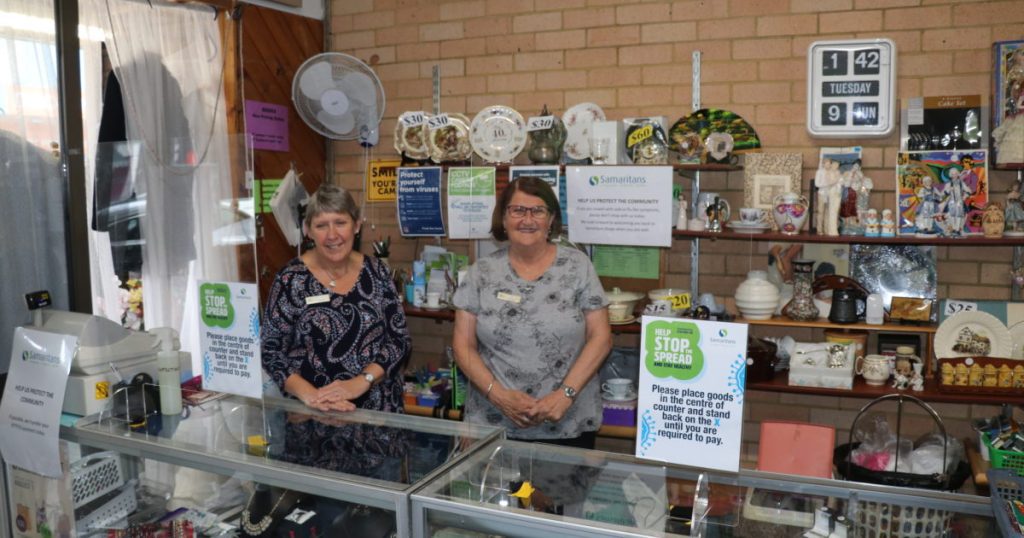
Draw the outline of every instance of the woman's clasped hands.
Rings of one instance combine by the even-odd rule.
[[[559,422],[573,402],[559,390],[554,391],[539,399],[533,397],[522,391],[495,386],[490,396],[490,401],[519,428],[528,428],[543,423]]]
[[[336,380],[312,392],[304,399],[304,403],[310,407],[323,411],[354,411],[356,407],[353,401],[365,394],[369,388],[369,382],[359,377],[345,380]]]

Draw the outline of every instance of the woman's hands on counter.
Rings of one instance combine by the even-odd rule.
[[[565,396],[564,392],[560,387],[554,391],[537,400],[530,410],[531,415],[535,418],[535,423],[544,422],[556,422],[560,421],[571,406],[574,401]]]
[[[359,398],[369,390],[370,384],[360,376],[345,380],[336,380],[329,384],[319,388],[316,393],[307,404],[320,410],[352,411],[356,408],[352,401]]]

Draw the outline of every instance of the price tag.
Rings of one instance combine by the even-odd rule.
[[[971,302],[952,300],[945,301],[944,316],[950,316],[962,312],[978,311],[977,303]]]
[[[672,302],[672,310],[684,310],[690,308],[691,304],[691,298],[689,293],[681,293],[683,294],[673,295],[666,298]]]
[[[554,116],[550,115],[545,116],[537,116],[529,118],[527,124],[527,131],[531,132],[551,129],[554,124]]]
[[[407,112],[401,115],[400,119],[403,125],[407,127],[414,127],[419,126],[426,122],[427,120],[426,114],[422,111],[416,111],[412,112]]]
[[[442,114],[432,117],[427,121],[429,131],[435,131],[445,127],[451,125],[451,122],[447,113],[442,113]]]

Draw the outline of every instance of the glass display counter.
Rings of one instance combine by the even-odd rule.
[[[594,536],[817,537],[959,537],[1000,536],[987,497],[799,477],[752,471],[736,473],[712,472],[690,467],[668,466],[623,455],[503,440],[499,440],[467,457],[412,495],[412,523],[414,536],[439,537],[483,537]]]
[[[104,475],[98,465],[119,466],[123,479],[117,489],[134,488],[139,507],[125,518],[102,526],[115,528],[142,521],[142,500],[156,498],[158,506],[149,510],[150,521],[178,507],[219,507],[227,528],[239,527],[243,536],[272,535],[264,523],[289,515],[280,507],[293,505],[331,515],[319,522],[318,535],[336,535],[331,528],[351,527],[354,520],[373,526],[358,533],[364,536],[410,536],[408,495],[452,466],[459,458],[473,453],[502,435],[501,430],[442,420],[368,411],[341,414],[316,412],[292,400],[273,399],[255,400],[231,395],[186,408],[181,416],[168,417],[155,414],[129,421],[103,413],[81,419],[73,428],[62,428],[62,438],[72,444],[69,473],[81,482],[83,468],[91,478]],[[71,497],[84,500],[95,495],[75,490]],[[223,499],[233,485],[237,491],[233,502]],[[76,501],[76,521],[87,516]],[[93,456],[95,451],[104,451],[104,459]]]

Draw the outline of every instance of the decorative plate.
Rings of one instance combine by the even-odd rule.
[[[467,161],[471,157],[472,149],[470,138],[469,120],[466,116],[456,113],[448,113],[449,124],[433,130],[427,127],[428,133],[427,140],[430,159],[436,163]]]
[[[851,277],[862,284],[869,292],[882,294],[885,308],[890,308],[892,296],[936,299],[936,267],[933,246],[896,245],[851,245],[850,256]]]
[[[1016,359],[1024,360],[1024,322],[1020,322],[1009,328],[1012,344],[1012,349],[1010,357]]]
[[[733,112],[722,109],[700,109],[682,118],[675,123],[670,131],[673,140],[687,133],[696,133],[700,140],[705,140],[712,132],[729,133],[734,138],[734,152],[741,152],[758,149],[761,145],[758,135],[751,125],[738,115]]]
[[[589,140],[591,133],[591,126],[596,121],[605,121],[606,117],[604,112],[597,104],[585,102],[573,106],[566,111],[561,118],[567,131],[567,136],[563,151],[571,158],[577,160],[584,160],[591,157]]]
[[[527,137],[525,123],[521,114],[512,108],[504,106],[490,106],[480,111],[474,118],[470,126],[470,142],[475,153],[488,162],[494,163],[511,162],[525,147]]]
[[[426,139],[427,131],[426,122],[432,116],[426,113],[407,111],[400,115],[396,123],[394,137],[394,146],[397,152],[415,160],[425,160],[429,158],[430,152]],[[413,126],[408,125],[410,117],[421,113],[423,117],[423,123]]]
[[[955,314],[947,318],[938,328],[934,336],[935,353],[937,358],[949,358],[973,356],[984,356],[1010,358],[1012,351],[1012,341],[1010,332],[998,318],[985,312],[977,311],[968,311]]]
[[[625,134],[627,155],[634,164],[649,165],[668,164],[668,145],[666,136],[662,127],[655,121],[643,121],[628,127]],[[637,140],[633,140],[637,137],[641,137]]]

